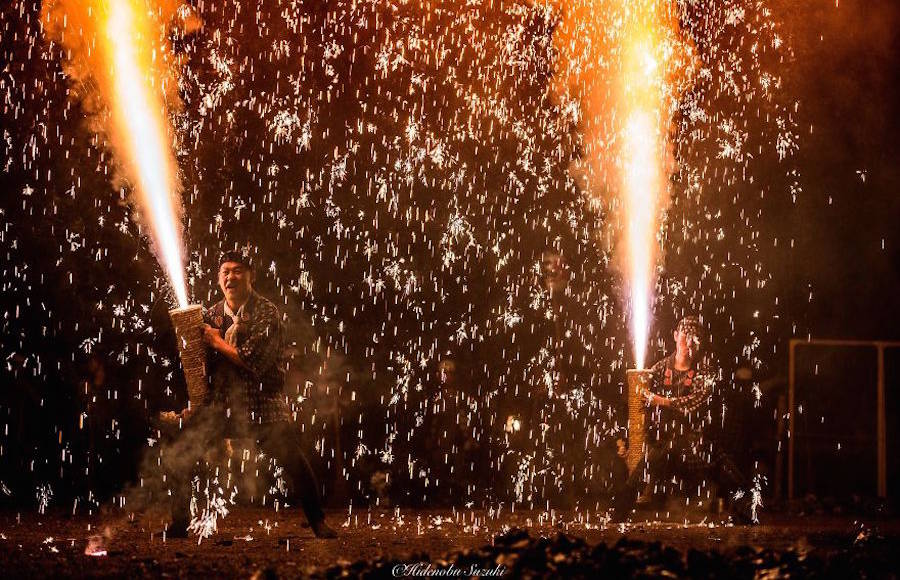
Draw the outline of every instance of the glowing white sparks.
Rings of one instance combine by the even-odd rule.
[[[176,201],[179,186],[174,161],[166,132],[165,109],[158,95],[160,89],[152,84],[148,55],[140,53],[136,44],[149,41],[149,24],[138,19],[147,17],[136,13],[129,0],[109,0],[105,29],[112,69],[111,77],[113,86],[112,113],[116,123],[122,127],[118,138],[123,140],[127,158],[126,162],[135,178],[137,194],[152,232],[153,238],[180,308],[188,306],[180,227],[180,215]]]
[[[695,2],[472,2],[465,12],[445,14],[421,3],[335,1],[320,13],[297,1],[271,12],[227,0],[196,8],[204,27],[193,37],[171,29],[184,73],[175,84],[184,107],[172,107],[170,131],[155,67],[170,64],[162,51],[149,66],[143,46],[159,34],[143,27],[148,5],[136,0],[94,0],[94,19],[105,26],[93,52],[113,120],[109,143],[85,129],[73,72],[59,76],[60,41],[41,43],[35,8],[8,27],[23,63],[0,74],[4,102],[3,163],[15,181],[0,209],[0,244],[11,273],[2,315],[17,343],[2,352],[7,370],[23,380],[49,382],[62,375],[84,378],[83,359],[101,360],[111,378],[127,367],[138,389],[125,393],[119,382],[98,385],[73,408],[74,424],[107,446],[118,439],[97,408],[133,396],[145,404],[151,386],[165,405],[177,400],[173,361],[162,354],[148,319],[159,299],[153,275],[132,265],[145,256],[132,239],[145,224],[180,304],[187,302],[185,283],[206,302],[216,297],[214,255],[247,244],[261,257],[261,287],[291,322],[292,361],[286,395],[295,416],[349,488],[380,500],[398,489],[422,485],[430,501],[458,482],[466,482],[458,497],[475,502],[486,486],[511,500],[537,503],[561,493],[581,494],[610,475],[598,466],[623,424],[613,400],[626,365],[645,366],[668,342],[668,329],[651,324],[651,313],[701,312],[722,323],[714,344],[722,359],[749,358],[755,369],[771,349],[770,335],[790,323],[773,295],[780,280],[761,256],[792,247],[788,235],[761,227],[760,191],[776,206],[804,193],[790,159],[799,145],[794,102],[785,102],[780,66],[788,50],[765,3],[737,1],[720,11],[707,11]],[[113,452],[107,447],[90,454],[61,429],[59,472],[76,479],[93,459]],[[680,57],[679,34],[700,53],[696,84],[686,90],[670,78]],[[108,183],[123,168],[142,204],[137,222]],[[468,449],[480,449],[505,476],[501,485],[479,479]],[[651,6],[678,6],[681,29],[634,14]],[[56,280],[79,294],[79,303],[61,305],[38,286]],[[196,254],[182,254],[179,176],[190,208],[186,223]],[[75,361],[40,349],[49,336],[75,346]],[[195,534],[212,534],[219,513],[214,506],[196,520]],[[470,448],[437,437],[445,421],[458,426]],[[329,447],[332,420],[349,426],[340,451]],[[661,253],[693,268],[656,272]],[[20,249],[33,238],[42,255],[38,261]],[[261,44],[241,41],[248,26],[262,35]],[[567,73],[578,81],[560,89],[552,84]],[[661,225],[667,190],[675,202]],[[615,299],[624,286],[626,308]]]
[[[658,165],[660,149],[656,136],[658,123],[647,111],[635,111],[629,119],[625,133],[624,155],[626,160],[624,188],[625,192],[626,238],[628,257],[628,283],[630,299],[631,328],[636,368],[643,369],[645,365],[646,351],[650,322],[650,311],[654,280],[653,276],[655,255],[654,251],[659,190],[661,186]]]

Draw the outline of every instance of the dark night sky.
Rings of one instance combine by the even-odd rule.
[[[812,284],[813,296],[807,316],[810,332],[821,337],[900,338],[897,322],[900,311],[900,237],[897,226],[900,218],[900,183],[898,133],[900,126],[900,34],[900,4],[892,0],[841,0],[837,8],[832,2],[807,1],[786,3],[785,21],[797,57],[788,81],[794,94],[800,95],[799,126],[806,129],[799,154],[805,192],[799,200],[796,214],[787,218],[794,221],[798,250],[792,264],[795,305],[802,309],[808,295],[806,281]]]

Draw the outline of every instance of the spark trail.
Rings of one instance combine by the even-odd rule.
[[[148,226],[155,251],[168,277],[179,307],[188,306],[182,250],[181,209],[178,197],[180,186],[165,113],[164,96],[167,87],[170,61],[164,35],[163,16],[170,11],[142,0],[93,0],[86,2],[49,2],[44,9],[44,19],[49,25],[50,33],[69,49],[70,71],[97,92],[93,95],[108,115],[95,121],[110,138],[111,144],[125,175],[134,186],[138,210]]]
[[[574,166],[575,172],[586,178],[588,187],[595,196],[609,196],[613,219],[607,224],[616,239],[617,264],[624,274],[633,352],[637,368],[644,368],[648,342],[658,248],[656,240],[662,212],[669,203],[668,177],[671,172],[669,139],[673,116],[678,107],[680,96],[690,82],[691,48],[680,35],[676,3],[665,0],[638,0],[624,3],[601,0],[587,0],[559,6],[562,24],[554,40],[561,56],[557,91],[563,95],[570,90],[578,100],[584,117],[582,130],[586,148],[582,164]]]
[[[221,1],[197,6],[202,31],[172,45],[184,61],[179,88],[184,105],[175,116],[173,138],[191,219],[186,223],[193,246],[208,248],[188,260],[193,293],[206,303],[215,299],[216,250],[247,246],[260,258],[262,291],[285,308],[296,344],[286,391],[324,462],[361,498],[401,490],[420,500],[490,497],[541,506],[563,494],[586,498],[611,477],[604,460],[624,421],[615,404],[632,341],[616,300],[625,278],[621,157],[626,119],[620,86],[625,30],[621,2],[573,1],[565,13],[531,1],[431,2],[336,0],[323,10],[303,1]],[[655,286],[648,361],[668,345],[661,330],[684,311],[712,313],[713,347],[730,366],[743,359],[762,367],[779,358],[772,337],[804,330],[784,311],[782,256],[792,255],[792,233],[770,217],[790,210],[803,185],[791,157],[802,142],[788,76],[791,49],[771,0],[703,2],[678,1],[678,23],[698,62],[691,75],[680,75],[679,27],[663,26],[655,62],[678,80],[665,82],[662,112],[677,104],[674,132],[655,126],[663,177],[678,159],[669,203],[661,190],[659,230],[666,256]],[[178,401],[171,359],[148,330],[156,297],[129,210],[98,200],[116,169],[104,143],[86,133],[66,49],[89,30],[69,13],[66,44],[50,43],[31,3],[0,9],[4,38],[14,39],[10,70],[0,71],[4,136],[0,146],[14,192],[0,201],[0,248],[13,274],[2,289],[4,333],[22,338],[0,344],[0,354],[17,380],[54,384],[61,372],[80,377],[82,360],[95,356],[108,364],[107,375],[128,378],[96,389],[103,405],[135,400],[174,409]],[[32,478],[61,490],[82,478],[92,457],[114,457],[115,430],[88,398],[55,414],[44,406],[35,412],[45,423],[62,425],[78,412],[104,447],[88,454],[69,431],[26,459],[54,465],[54,477]],[[435,435],[448,420],[478,444],[468,450]],[[339,448],[331,442],[332,425],[350,421],[354,427]],[[443,384],[437,370],[446,360],[456,363],[455,375]],[[564,264],[558,276],[541,270],[545,255]],[[59,73],[59,56],[67,57],[69,78]],[[519,421],[519,429],[505,430],[508,416]],[[96,44],[91,57],[96,64],[104,47]],[[99,64],[76,78],[105,71]]]
[[[622,190],[625,203],[627,270],[631,312],[631,331],[636,367],[644,369],[649,331],[656,258],[656,238],[661,210],[668,198],[666,165],[669,130],[680,90],[671,98],[666,98],[672,87],[674,70],[680,70],[677,50],[684,50],[684,45],[678,41],[678,27],[674,4],[668,1],[644,0],[633,3],[624,38],[623,85],[620,98],[625,112],[625,125],[620,154],[623,166]]]

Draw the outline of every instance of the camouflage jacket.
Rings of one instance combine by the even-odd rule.
[[[671,404],[667,407],[654,408],[650,426],[651,441],[668,444],[682,444],[693,445],[701,441],[712,423],[712,406],[714,391],[717,381],[717,375],[712,364],[705,359],[687,370],[676,370],[674,355],[670,355],[651,366],[652,380],[651,390],[656,394],[669,398]]]
[[[279,312],[273,303],[253,291],[242,311],[235,334],[237,351],[246,368],[237,365],[211,348],[208,353],[207,370],[210,386],[210,398],[212,403],[223,406],[232,421],[246,420],[247,424],[263,424],[289,420],[290,416],[283,387],[285,379],[284,362],[285,332]],[[225,313],[225,303],[223,299],[204,312],[204,322],[217,329],[222,337],[233,323],[232,318]]]

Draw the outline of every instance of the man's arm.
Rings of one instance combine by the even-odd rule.
[[[243,367],[258,377],[267,373],[279,364],[283,356],[285,330],[278,311],[270,302],[264,301],[259,303],[246,337],[236,349],[238,358],[242,361]]]
[[[651,374],[651,384],[646,390],[644,394],[649,405],[664,407],[669,406],[669,399],[656,393],[660,387],[666,367],[667,357],[655,363],[649,370]]]
[[[671,408],[685,415],[693,413],[706,404],[711,396],[714,379],[708,370],[697,373],[693,381],[693,390],[687,395],[676,397],[668,397],[655,393],[659,388],[666,369],[666,358],[657,363],[650,369],[653,374],[653,386],[645,393],[649,405],[653,406]]]
[[[221,336],[218,329],[213,327],[205,323],[200,326],[204,342],[212,348],[220,353],[233,363],[243,368],[249,368],[242,359],[237,348],[226,341]]]
[[[678,397],[667,397],[664,406],[670,407],[686,415],[693,413],[708,403],[711,396],[714,379],[712,376],[706,373],[699,373],[694,377],[693,384],[694,388],[689,394]]]

